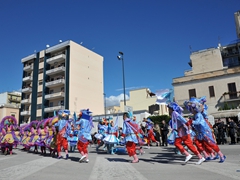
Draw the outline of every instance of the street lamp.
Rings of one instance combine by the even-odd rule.
[[[124,65],[123,52],[119,52],[120,55],[117,56],[118,60],[121,60],[122,61],[122,65],[123,79],[123,84],[124,98],[124,106],[126,106],[126,100],[125,93],[126,95],[125,90],[125,82],[124,69]]]
[[[107,94],[103,93],[104,97],[104,106],[105,112],[104,110],[105,116],[105,120],[106,118],[106,95]]]

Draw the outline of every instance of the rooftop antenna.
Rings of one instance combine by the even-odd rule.
[[[189,45],[190,53],[191,54],[192,53],[192,49],[191,45]]]
[[[220,37],[219,35],[218,38],[218,48],[221,48]]]

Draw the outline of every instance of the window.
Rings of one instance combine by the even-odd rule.
[[[42,104],[37,104],[37,109],[42,109]]]
[[[42,85],[43,84],[43,80],[39,80],[39,85]]]
[[[237,94],[236,85],[235,83],[228,83],[228,88],[230,100],[231,99],[237,98]]]
[[[39,62],[44,62],[44,58],[40,58]]]
[[[38,92],[37,97],[42,97],[42,92]]]
[[[209,93],[210,97],[215,97],[214,86],[209,86]]]
[[[50,90],[50,94],[53,94],[54,92],[54,90]]]
[[[189,89],[189,99],[192,97],[196,97],[196,93],[195,89]]]
[[[11,116],[15,117],[15,114],[11,114]]]
[[[40,69],[39,70],[39,74],[43,73],[43,68],[42,68]]]
[[[53,107],[53,102],[50,102],[49,105],[49,107]]]

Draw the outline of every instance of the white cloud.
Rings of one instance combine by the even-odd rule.
[[[106,105],[107,107],[112,106],[120,106],[120,101],[123,100],[124,100],[124,94],[123,93],[117,96],[114,96],[106,97],[105,101],[106,99]],[[125,95],[126,100],[130,99],[129,98],[129,96],[127,95]]]

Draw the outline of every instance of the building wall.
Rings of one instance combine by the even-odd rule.
[[[184,101],[189,99],[189,89],[195,89],[196,91],[196,95],[198,98],[204,96],[206,96],[207,102],[207,104],[209,108],[209,114],[213,113],[218,111],[218,109],[221,105],[222,100],[221,98],[224,92],[228,92],[228,83],[232,83],[235,82],[237,91],[240,90],[240,80],[239,75],[240,77],[240,72],[238,73],[225,76],[214,77],[210,78],[193,81],[184,82],[184,83],[175,84],[174,87],[174,92],[175,98],[179,105],[183,105]],[[210,97],[209,88],[209,86],[214,86],[215,97]]]
[[[80,109],[84,109],[88,108],[95,114],[104,114],[104,106],[103,83],[103,57],[71,41],[70,44],[70,70],[69,75],[70,77],[69,82],[70,85],[69,90],[69,108],[71,112],[75,111],[79,111]]]
[[[0,107],[0,120],[4,118],[6,116],[13,116],[14,115],[17,120],[18,123],[19,119],[19,109],[17,108],[4,107]]]
[[[0,104],[4,104],[7,103],[7,99],[8,97],[7,92],[3,92],[5,93],[1,93],[0,96]]]
[[[219,70],[223,68],[221,53],[219,49],[215,48],[210,48],[212,49],[209,49],[197,52],[191,54],[190,57],[192,64],[192,69],[191,74],[197,74],[202,73]],[[187,75],[189,74],[184,74]]]
[[[126,105],[132,107],[133,109],[133,111],[147,110],[148,112],[149,106],[156,104],[156,101],[157,97],[155,96],[151,97],[148,95],[147,94],[147,88],[142,88],[144,89],[139,89],[130,91],[129,94],[129,100],[126,101]],[[168,110],[166,107],[166,105],[160,105],[159,108],[160,108],[158,112],[160,116],[161,115],[168,114]],[[124,108],[124,103],[122,100],[120,103],[120,109],[123,113],[125,111]]]

